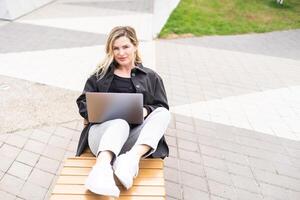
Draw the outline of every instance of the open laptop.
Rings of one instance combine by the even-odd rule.
[[[109,93],[91,92],[87,92],[86,97],[88,117],[89,122],[95,123],[99,123],[114,119],[122,119],[126,120],[129,124],[141,124],[143,121],[143,95],[140,93]]]

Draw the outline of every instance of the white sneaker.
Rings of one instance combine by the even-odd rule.
[[[114,182],[113,171],[111,165],[104,165],[98,166],[94,165],[92,169],[88,176],[87,180],[85,182],[85,187],[91,191],[92,192],[101,195],[117,197],[119,197],[120,191],[118,187],[116,185],[115,180]]]
[[[139,165],[139,157],[131,153],[127,153],[129,152],[126,153],[121,155],[117,157],[113,165],[114,172],[117,177],[124,187],[127,189],[131,188],[133,184],[133,178],[134,178],[138,175]]]

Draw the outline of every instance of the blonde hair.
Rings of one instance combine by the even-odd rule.
[[[138,47],[139,42],[135,31],[132,27],[128,26],[117,26],[111,30],[107,39],[105,47],[105,56],[101,63],[97,65],[96,69],[94,72],[99,79],[103,78],[103,77],[106,73],[111,63],[114,62],[113,49],[113,45],[115,41],[119,38],[124,36],[128,38],[132,44],[136,47]],[[135,65],[142,63],[142,62],[138,48],[137,49],[135,55],[134,61]]]

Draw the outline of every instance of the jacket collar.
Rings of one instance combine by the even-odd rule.
[[[133,67],[132,72],[136,72],[137,71],[141,72],[145,74],[147,74],[147,73],[144,68],[142,64],[141,63],[139,64],[134,68]],[[110,64],[109,68],[109,72],[112,73],[113,73],[115,68],[116,68],[117,65],[114,61]]]

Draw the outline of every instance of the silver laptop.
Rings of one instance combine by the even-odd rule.
[[[122,119],[126,120],[129,124],[141,124],[143,121],[143,95],[140,93],[109,93],[91,92],[87,92],[86,97],[88,117],[89,122],[95,123],[99,123],[114,119]]]

